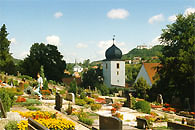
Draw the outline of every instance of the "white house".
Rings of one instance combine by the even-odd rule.
[[[114,38],[113,40],[113,45],[109,48],[107,49],[105,53],[106,58],[107,59],[103,60],[103,69],[104,83],[109,87],[125,87],[125,61],[121,60],[122,55],[122,51],[117,47],[116,47],[114,43]]]
[[[143,77],[151,87],[152,85],[155,81],[154,77],[157,71],[157,67],[161,64],[159,63],[143,63],[143,64],[139,72],[137,77],[136,78],[135,82],[137,82],[137,80],[141,77]]]

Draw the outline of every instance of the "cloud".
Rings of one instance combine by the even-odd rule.
[[[30,54],[29,51],[24,51],[20,53],[19,56],[20,59],[24,59],[26,57],[28,57],[26,56]]]
[[[169,16],[168,19],[170,22],[175,22],[177,18],[176,15],[171,15],[173,16]]]
[[[61,12],[56,12],[54,15],[55,18],[59,18],[63,16],[63,13]]]
[[[78,43],[76,46],[76,48],[87,48],[89,46],[86,44],[82,43]]]
[[[184,16],[187,16],[191,14],[191,13],[195,13],[195,8],[187,8],[184,13]]]
[[[163,14],[160,14],[153,16],[151,18],[150,17],[148,21],[151,25],[152,24],[156,22],[159,22],[164,21],[164,17]]]
[[[124,18],[128,17],[129,13],[127,10],[123,9],[114,9],[110,10],[107,14],[107,17],[113,19],[126,19]]]
[[[59,37],[55,35],[50,35],[52,36],[47,36],[46,39],[47,43],[53,45],[58,46],[62,43],[60,43],[60,38]]]
[[[160,45],[160,38],[159,40],[160,36],[158,36],[154,38],[149,44],[151,46]]]
[[[11,38],[10,41],[11,43],[16,44],[16,39],[15,38]]]
[[[112,46],[113,42],[112,40],[109,40],[105,41],[99,41],[97,45],[99,47],[99,51],[97,51],[97,55],[98,53],[99,55],[104,56],[107,49]],[[123,54],[127,53],[128,52],[127,47],[124,46],[127,45],[123,42],[115,42],[115,45],[119,48],[120,48]]]

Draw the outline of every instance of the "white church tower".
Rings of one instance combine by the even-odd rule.
[[[103,70],[104,82],[106,86],[111,87],[125,87],[125,61],[121,60],[122,54],[121,50],[117,47],[115,46],[114,41],[115,40],[113,37],[113,45],[109,48],[107,49],[105,53],[106,58],[107,59],[103,60]]]

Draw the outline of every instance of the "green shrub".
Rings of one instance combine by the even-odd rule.
[[[77,105],[84,106],[86,103],[84,99],[75,99],[75,104]]]
[[[61,94],[65,94],[66,92],[66,90],[64,89],[62,90],[60,90],[59,93]]]
[[[93,119],[88,118],[84,117],[80,117],[79,120],[80,121],[88,125],[92,125],[94,121],[93,120]]]
[[[21,75],[17,77],[23,79],[24,79],[24,78],[28,80],[33,80],[33,78],[27,75]]]
[[[109,89],[106,85],[102,84],[100,84],[96,86],[103,96],[105,96],[109,94]]]
[[[84,99],[87,104],[94,104],[95,101],[93,99],[85,97]]]
[[[3,104],[4,108],[6,112],[10,111],[11,106],[12,106],[15,99],[15,97],[14,99],[15,93],[12,91],[8,91],[8,89],[6,88],[1,88],[0,91],[0,98]]]
[[[91,110],[93,111],[101,109],[102,105],[100,104],[91,104]]]
[[[9,121],[7,125],[6,123],[5,130],[18,130],[17,121]]]
[[[26,99],[26,102],[19,102],[15,103],[15,105],[28,106],[36,105],[40,105],[41,103],[39,100],[35,99]]]
[[[75,80],[74,80],[70,83],[70,87],[68,91],[68,92],[73,93],[76,95],[77,91],[77,85]]]
[[[82,109],[81,112],[79,112],[77,116],[78,116],[79,120],[80,121],[88,125],[92,125],[93,123],[93,119],[91,119],[89,118],[89,114],[85,112],[84,113]]]
[[[33,106],[28,106],[27,109],[34,111],[42,110],[40,108]]]
[[[86,97],[86,93],[83,91],[82,93],[81,91],[80,98],[83,99]]]
[[[149,102],[145,101],[139,101],[135,103],[135,107],[136,109],[141,111],[142,112],[150,114],[151,107]]]

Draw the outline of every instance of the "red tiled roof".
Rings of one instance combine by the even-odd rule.
[[[161,64],[159,63],[143,63],[145,69],[153,85],[154,81],[153,78],[155,75],[157,71],[157,70],[156,66],[157,67]]]

